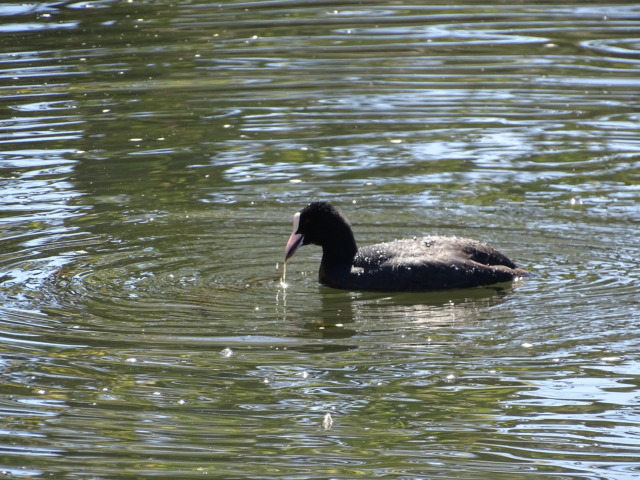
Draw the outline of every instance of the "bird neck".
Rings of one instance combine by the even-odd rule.
[[[322,264],[333,269],[341,267],[350,269],[358,249],[353,233],[348,224],[342,226],[334,231],[330,238],[324,241],[322,247],[323,249]]]

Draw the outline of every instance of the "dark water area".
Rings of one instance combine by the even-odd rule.
[[[125,479],[154,478],[299,478],[628,479],[640,477],[640,286],[638,232],[640,216],[640,6],[632,2],[507,3],[270,1],[209,3],[117,1],[3,3],[0,7],[0,466],[1,478]],[[431,234],[471,237],[490,243],[534,274],[513,284],[444,292],[393,294],[338,291],[317,284],[320,250],[306,245],[287,266],[286,286],[281,283],[284,248],[294,212],[316,199],[332,200],[351,221],[360,244]]]

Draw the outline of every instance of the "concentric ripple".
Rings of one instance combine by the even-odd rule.
[[[0,417],[0,476],[23,478],[372,478],[630,478],[639,474],[638,277],[637,225],[639,221],[638,4],[454,4],[293,2],[59,2],[0,5],[0,105]],[[493,244],[533,274],[513,284],[471,290],[397,294],[334,291],[317,284],[320,248],[305,245],[287,265],[286,285],[281,283],[283,252],[293,213],[315,198],[333,201],[346,213],[361,244],[429,234],[466,236]]]

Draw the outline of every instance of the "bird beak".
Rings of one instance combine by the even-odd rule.
[[[303,239],[304,239],[303,235],[293,232],[290,237],[285,248],[285,263],[291,257],[292,257],[295,252],[303,243]]]
[[[285,248],[285,262],[291,257],[300,246],[302,246],[304,237],[301,233],[297,233],[299,227],[300,217],[300,211],[293,215],[293,230]]]

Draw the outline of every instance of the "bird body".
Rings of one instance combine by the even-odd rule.
[[[419,291],[472,287],[510,281],[528,274],[500,252],[488,245],[475,240],[456,237],[430,236],[398,240],[366,246],[358,249],[350,225],[340,212],[327,202],[314,202],[294,215],[294,228],[285,251],[286,262],[301,245],[316,244],[324,248],[318,278],[322,284],[339,289],[381,291]]]

